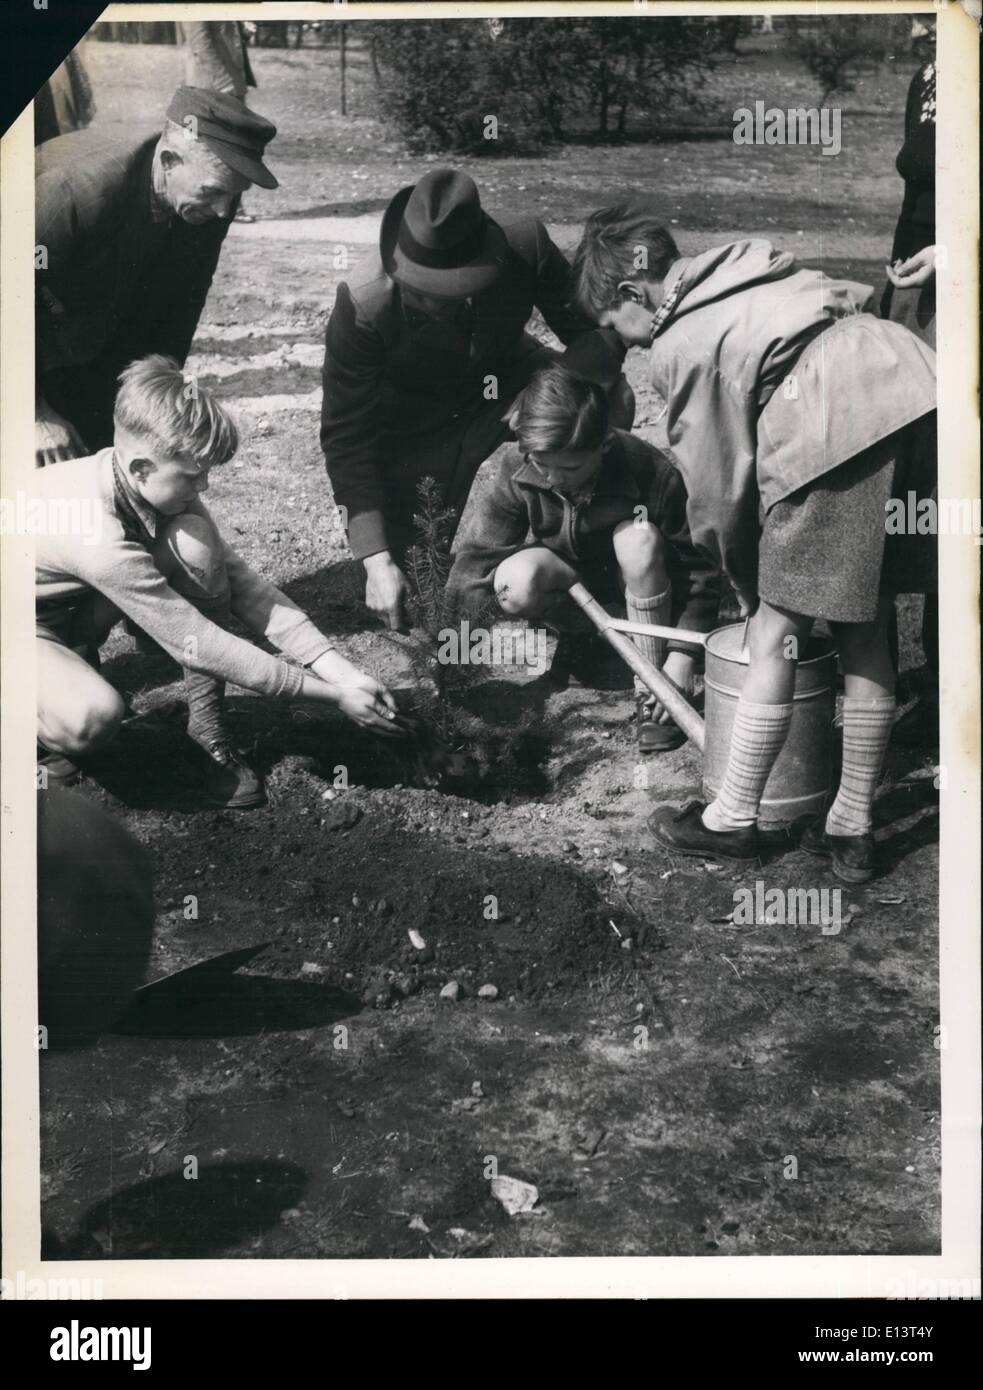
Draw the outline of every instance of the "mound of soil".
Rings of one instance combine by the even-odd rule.
[[[600,974],[623,962],[619,940],[609,924],[614,910],[605,905],[595,885],[579,870],[535,856],[508,855],[491,849],[453,847],[394,826],[380,813],[364,815],[357,824],[310,846],[310,884],[296,905],[294,921],[282,928],[267,968],[295,973],[306,965],[320,965],[325,976],[359,989],[365,1002],[383,1005],[427,987],[458,981],[462,998],[476,993],[481,985],[494,985],[502,997],[515,993],[534,998]]]
[[[476,994],[481,985],[494,985],[500,996],[555,997],[628,963],[620,943],[632,935],[632,922],[624,907],[607,904],[600,889],[583,868],[537,855],[518,855],[488,837],[494,814],[478,810],[457,823],[468,830],[453,834],[447,824],[398,816],[384,802],[385,792],[349,793],[331,803],[311,797],[307,777],[295,775],[290,782],[294,795],[277,806],[278,837],[271,843],[266,814],[238,818],[221,814],[208,817],[207,850],[211,872],[201,886],[211,900],[248,905],[249,916],[272,917],[274,943],[258,962],[264,974],[296,979],[304,974],[357,992],[366,1003],[383,1005],[456,979],[462,997]],[[187,860],[188,847],[175,844],[163,850]],[[436,792],[415,794],[422,801],[449,801]]]

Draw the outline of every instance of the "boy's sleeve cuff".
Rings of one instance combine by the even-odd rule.
[[[278,697],[286,699],[296,699],[300,694],[303,686],[304,674],[303,670],[299,667],[291,665],[285,662],[281,662],[282,679],[280,688],[277,693]]]
[[[349,545],[354,559],[360,560],[389,548],[385,530],[384,518],[381,510],[376,509],[362,512],[350,519],[348,534]]]

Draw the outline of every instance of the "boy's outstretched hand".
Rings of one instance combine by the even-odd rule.
[[[404,737],[407,731],[399,715],[394,695],[379,681],[353,664],[339,652],[330,649],[311,665],[310,669],[316,679],[306,677],[302,694],[309,698],[328,700],[336,705],[347,717],[360,726],[388,737]]]
[[[345,688],[337,702],[340,710],[355,723],[388,737],[403,737],[407,733],[399,717],[393,694],[372,677],[363,672],[358,683]]]

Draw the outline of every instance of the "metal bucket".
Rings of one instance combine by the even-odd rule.
[[[837,659],[831,639],[812,637],[797,665],[792,719],[788,737],[766,785],[759,813],[759,825],[781,825],[824,809],[833,790],[835,759],[834,725]],[[743,646],[744,622],[715,629],[706,639],[704,785],[706,800],[712,800],[718,793],[726,771],[737,704],[747,673],[750,652]]]

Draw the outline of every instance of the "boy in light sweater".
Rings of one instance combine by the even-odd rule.
[[[390,737],[401,733],[394,696],[376,680],[350,663],[288,597],[250,568],[225,541],[202,501],[212,467],[225,462],[236,452],[239,437],[233,420],[208,389],[186,380],[175,360],[154,354],[131,364],[121,374],[114,415],[114,444],[92,456],[55,465],[37,474],[33,506],[46,521],[36,541],[39,757],[50,778],[68,783],[78,775],[77,760],[102,747],[116,734],[125,712],[122,697],[99,673],[99,647],[122,615],[131,618],[185,669],[189,736],[198,747],[207,796],[213,804],[244,809],[265,801],[261,778],[231,746],[224,719],[223,698],[227,680],[267,696],[331,702],[358,724]],[[225,630],[232,614],[298,664],[289,664]]]

